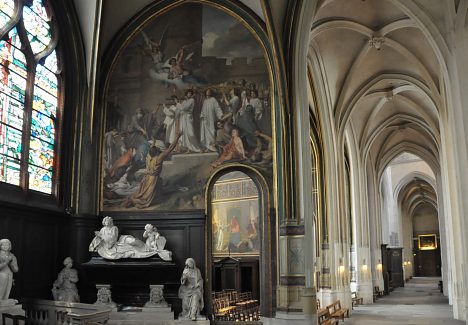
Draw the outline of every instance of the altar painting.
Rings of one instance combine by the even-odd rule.
[[[239,172],[235,173],[241,177],[225,179],[222,178],[215,183],[212,192],[211,212],[212,230],[212,252],[214,256],[247,255],[258,255],[260,250],[260,230],[259,197],[257,188],[253,181],[246,175]]]
[[[249,30],[238,20],[221,10],[205,4],[186,3],[153,18],[134,35],[119,53],[109,77],[109,85],[105,94],[106,104],[105,132],[103,138],[102,169],[102,191],[101,210],[106,211],[169,210],[204,209],[204,189],[211,174],[224,164],[234,162],[253,166],[269,177],[272,173],[272,130],[269,75],[263,49]]]
[[[429,234],[427,235],[419,235],[418,238],[418,246],[419,250],[433,250],[437,249],[437,236],[434,234]]]

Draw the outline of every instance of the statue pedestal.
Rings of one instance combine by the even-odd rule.
[[[209,325],[211,321],[207,320],[199,320],[195,321],[187,320],[183,320],[165,319],[159,315],[150,313],[140,312],[120,312],[116,313],[112,312],[109,321],[106,323],[109,325],[133,325],[137,324],[142,325]]]
[[[209,325],[210,323],[210,321],[206,319],[201,320],[199,319],[198,319],[195,321],[184,319],[182,320],[176,320],[174,321],[174,325]]]
[[[0,315],[4,313],[12,315],[18,315],[25,316],[25,312],[22,308],[22,304],[16,304],[19,303],[15,300],[11,299],[8,300],[0,302]],[[5,325],[13,325],[13,321],[10,319],[6,319]]]
[[[88,281],[94,284],[110,284],[112,287],[112,298],[117,304],[121,304],[125,306],[136,306],[141,307],[148,301],[150,292],[149,285],[164,285],[165,290],[164,295],[167,302],[171,304],[181,304],[177,301],[177,290],[180,282],[177,268],[174,262],[170,262],[164,261],[158,257],[154,257],[142,259],[131,259],[107,260],[99,256],[94,255],[89,262],[82,264],[83,269]]]
[[[149,308],[135,308],[132,310],[124,310],[117,312],[112,312],[109,319],[108,324],[111,325],[127,325],[134,324],[157,325],[172,325],[174,321],[174,313],[172,312],[170,307],[156,307],[152,308],[148,307]]]

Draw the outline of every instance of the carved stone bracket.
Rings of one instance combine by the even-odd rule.
[[[165,300],[163,294],[164,285],[150,285],[150,298],[148,302],[143,306],[146,307],[168,307],[168,303]]]
[[[97,292],[97,301],[93,304],[101,305],[105,305],[114,308],[118,307],[117,306],[117,304],[112,300],[111,285],[109,284],[96,284]]]

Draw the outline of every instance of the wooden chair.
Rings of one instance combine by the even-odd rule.
[[[327,308],[321,308],[317,310],[318,320],[319,325],[333,325],[338,323],[338,320],[332,317],[331,316]]]
[[[214,316],[215,320],[219,320],[228,321],[232,320],[233,316],[235,312],[236,306],[230,306],[229,301],[226,297],[222,297],[224,298],[217,298],[213,300],[214,314]]]
[[[351,293],[352,301],[352,309],[353,307],[358,305],[363,304],[363,298],[357,296],[357,292],[353,292]]]
[[[333,303],[327,306],[328,313],[332,316],[331,317],[338,319],[342,319],[344,322],[344,317],[349,317],[349,309],[344,307],[341,307],[341,303],[340,300],[338,300]]]

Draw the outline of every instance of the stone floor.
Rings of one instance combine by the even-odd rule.
[[[398,324],[413,325],[439,325],[465,324],[465,322],[453,319],[452,307],[448,303],[448,298],[442,295],[438,289],[438,282],[441,278],[414,278],[404,285],[405,287],[396,289],[389,295],[378,299],[377,302],[371,305],[362,305],[355,308],[351,317],[345,320],[344,324],[351,325],[373,324],[374,325],[394,325]]]

